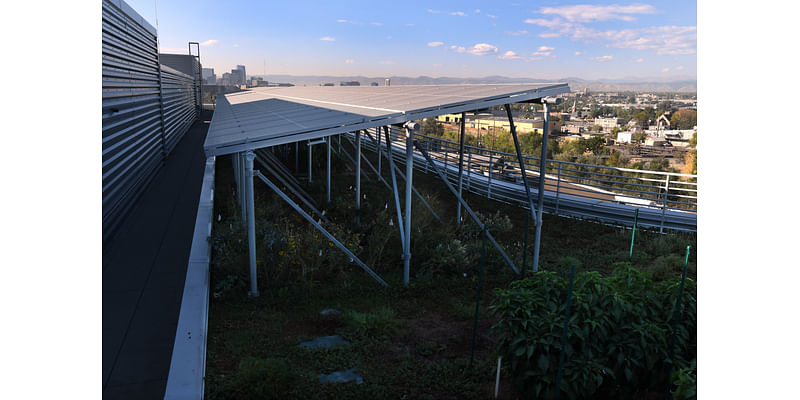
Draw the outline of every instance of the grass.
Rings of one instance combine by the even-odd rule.
[[[385,289],[334,249],[328,254],[326,240],[311,237],[316,233],[262,184],[255,182],[258,219],[260,298],[249,298],[246,293],[249,284],[245,236],[238,229],[238,209],[231,196],[232,175],[229,158],[220,156],[217,162],[215,212],[221,218],[214,226],[216,242],[212,263],[206,393],[209,399],[282,398],[286,399],[381,398],[479,399],[492,397],[497,356],[495,340],[488,333],[496,318],[484,307],[492,301],[492,288],[506,287],[516,276],[489,243],[487,249],[474,361],[470,360],[481,242],[474,224],[468,221],[455,229],[455,202],[436,177],[416,172],[413,183],[448,224],[440,226],[418,201],[413,204],[411,285],[403,287],[399,235],[393,199],[381,183],[362,179],[361,225],[355,223],[354,191],[348,188],[355,178],[339,159],[334,161],[333,203],[325,206],[328,215],[359,256],[391,285]],[[566,274],[570,265],[607,274],[613,262],[628,260],[630,230],[545,214],[541,242],[541,268]],[[633,264],[656,280],[679,274],[686,246],[691,244],[690,276],[696,277],[696,235],[682,234],[661,235],[647,230],[637,230]],[[525,210],[468,193],[464,197],[474,210],[497,221],[493,234],[516,264],[521,266]],[[353,368],[364,377],[364,384],[319,385],[318,374]],[[340,334],[352,345],[322,350],[309,350],[298,346],[303,340]],[[314,183],[305,189],[324,204],[324,179],[316,175]],[[515,398],[514,389],[502,379],[501,398]],[[322,316],[319,312],[330,307],[344,311],[341,316]],[[282,237],[288,231],[299,245],[293,247]],[[319,157],[316,172],[324,172],[324,160]],[[532,257],[532,240],[528,247],[528,266]],[[292,250],[292,258],[277,255]],[[291,259],[304,260],[302,265],[292,264]]]

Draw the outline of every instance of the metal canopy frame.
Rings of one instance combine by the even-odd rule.
[[[394,125],[449,113],[459,113],[512,103],[528,102],[545,97],[569,92],[567,83],[546,84],[392,86],[388,87],[265,88],[219,96],[204,147],[206,156],[229,154],[253,149],[322,138],[327,136],[390,125]],[[390,108],[374,106],[385,104],[384,98],[391,98]],[[340,95],[346,100],[330,101]]]
[[[516,274],[520,272],[502,248],[491,235],[462,197],[463,156],[466,112],[504,104],[508,116],[533,219],[536,224],[534,268],[537,269],[543,188],[540,178],[539,207],[534,208],[509,103],[538,101],[545,104],[545,131],[541,171],[545,162],[550,96],[570,91],[566,84],[544,85],[472,85],[400,86],[401,90],[385,88],[324,90],[303,88],[292,91],[275,89],[231,94],[221,97],[206,138],[205,149],[207,155],[235,154],[234,165],[238,190],[241,194],[243,219],[247,226],[250,251],[251,296],[258,296],[255,255],[253,180],[257,176],[316,228],[381,284],[388,284],[319,224],[325,215],[318,211],[300,188],[292,185],[298,183],[273,155],[261,150],[262,166],[298,197],[321,218],[319,223],[261,173],[253,168],[254,150],[295,142],[296,154],[299,141],[307,141],[309,152],[309,182],[312,176],[311,159],[311,146],[326,143],[327,183],[326,201],[330,203],[330,157],[332,136],[339,135],[339,154],[343,153],[341,147],[341,134],[355,132],[354,158],[343,152],[354,163],[355,171],[357,224],[360,213],[360,180],[362,174],[369,179],[361,167],[362,157],[383,184],[389,186],[380,173],[383,148],[379,134],[376,141],[367,130],[384,128],[386,150],[392,182],[391,189],[394,199],[401,239],[404,284],[408,286],[410,277],[412,193],[416,194],[437,220],[441,220],[413,186],[414,146],[420,152],[458,200],[458,225],[462,207],[466,210]],[[454,188],[424,148],[413,137],[420,125],[412,121],[447,113],[461,113],[458,189]],[[405,213],[401,209],[396,174],[402,174],[394,164],[393,147],[388,129],[389,125],[402,125],[405,132]],[[361,130],[376,144],[378,164],[377,170],[361,151]],[[344,98],[340,101],[333,101],[338,92]]]

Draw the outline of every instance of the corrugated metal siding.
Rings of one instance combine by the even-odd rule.
[[[156,30],[122,0],[102,0],[102,169],[103,239],[105,243],[163,164],[163,159],[175,146],[196,117],[196,82],[192,77],[166,67],[162,68],[161,83],[159,79],[159,60]]]
[[[166,66],[162,64],[162,97],[164,112],[164,122],[166,135],[165,142],[167,153],[171,152],[191,125],[197,115],[196,112],[195,93],[196,89],[195,84],[196,80],[190,76]]]

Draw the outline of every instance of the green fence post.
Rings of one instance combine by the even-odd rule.
[[[629,261],[632,262],[632,257],[634,241],[636,229],[638,218],[639,208],[636,208],[635,212],[633,228],[632,233],[630,250],[629,257]]]
[[[672,398],[669,390],[671,383],[671,378],[672,368],[674,364],[674,348],[676,339],[677,327],[681,312],[682,296],[685,281],[687,273],[688,262],[691,246],[687,246],[685,261],[680,286],[679,291],[679,295],[676,301],[675,311],[673,321],[673,328],[669,348],[669,352],[668,354],[670,362],[668,368],[666,388],[666,393],[667,398]]]
[[[559,359],[559,363],[556,380],[556,388],[555,399],[559,400],[561,391],[560,387],[560,383],[565,355],[566,342],[567,338],[569,318],[571,303],[571,297],[573,289],[574,276],[575,272],[575,267],[573,264],[571,267],[569,285],[566,304],[564,325],[562,333],[561,344],[561,349]]]
[[[483,239],[480,264],[479,265],[479,277],[477,293],[476,298],[476,307],[475,311],[473,328],[472,345],[470,363],[471,368],[474,358],[474,353],[476,342],[476,336],[478,323],[478,319],[480,303],[480,297],[482,286],[482,279],[484,268],[485,257],[486,243],[486,229],[484,225],[482,232]]]

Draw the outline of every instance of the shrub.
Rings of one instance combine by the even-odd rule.
[[[398,325],[395,313],[390,307],[383,307],[375,313],[363,313],[350,310],[346,311],[343,316],[343,320],[346,326],[345,332],[346,336],[353,338],[385,338],[391,336]]]
[[[640,390],[659,389],[667,382],[667,366],[672,361],[680,369],[696,354],[696,285],[688,278],[684,290],[682,323],[678,324],[674,360],[668,360],[668,344],[670,339],[674,305],[677,298],[679,278],[656,284],[626,263],[618,263],[611,276],[605,277],[594,271],[576,274],[574,285],[561,385],[568,398],[617,397]],[[525,397],[554,397],[568,283],[561,275],[548,271],[541,271],[528,278],[512,283],[508,289],[495,289],[496,297],[490,307],[500,318],[490,331],[499,337],[499,353],[509,360],[513,382]]]

